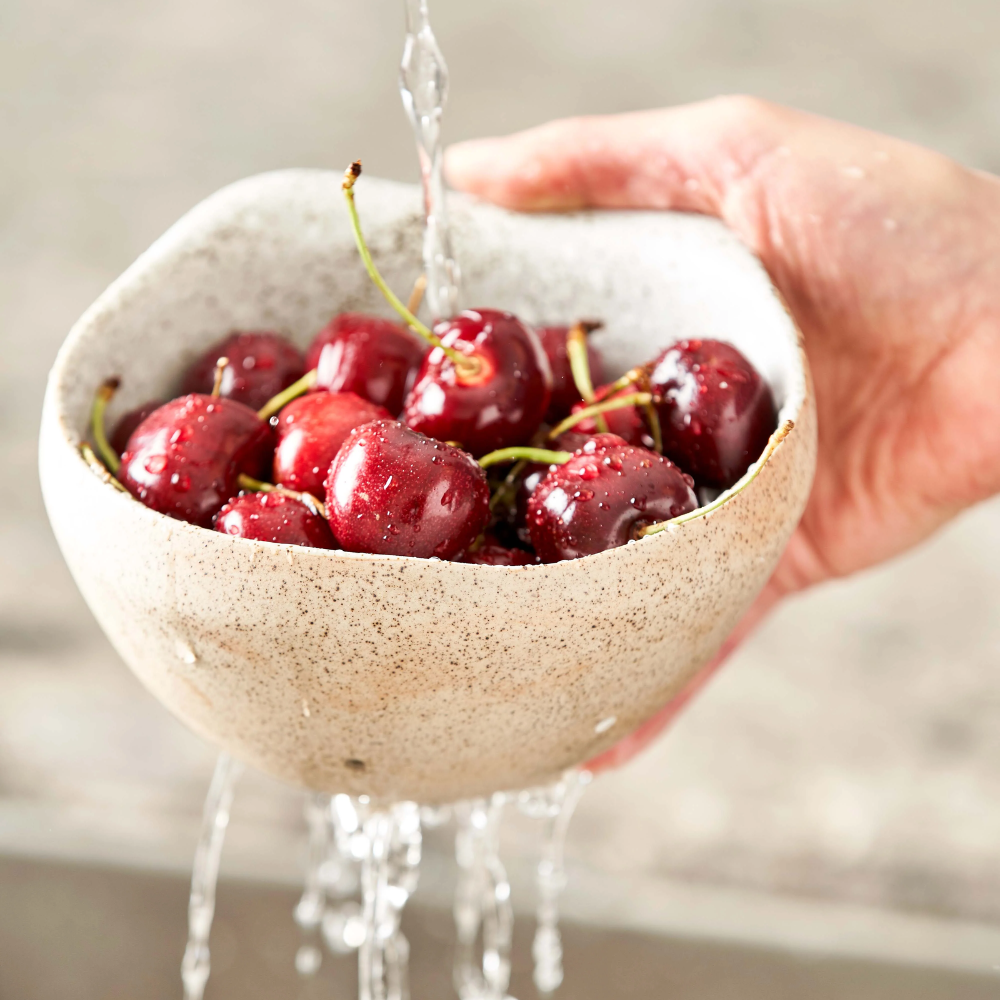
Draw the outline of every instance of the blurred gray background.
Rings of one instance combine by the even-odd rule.
[[[0,854],[182,869],[188,864],[214,754],[155,704],[117,659],[82,603],[50,535],[36,482],[35,437],[46,371],[69,326],[100,291],[176,218],[221,184],[285,165],[340,168],[358,155],[372,174],[414,180],[415,155],[395,84],[404,24],[399,0],[129,0],[5,0],[0,9],[0,453],[6,484],[0,500]],[[892,927],[902,950],[921,950],[919,927],[959,926],[956,964],[984,965],[990,947],[999,963],[1000,865],[1000,502],[970,512],[922,549],[886,567],[791,601],[754,637],[666,738],[627,768],[597,781],[582,804],[571,838],[579,914],[612,907],[609,886],[662,887],[657,903],[622,902],[622,919],[722,927],[731,937],[767,936],[766,901],[775,899],[774,936],[794,936],[818,906],[860,947],[867,927]],[[735,91],[750,92],[931,145],[973,166],[1000,173],[1000,4],[991,0],[620,0],[431,0],[432,15],[453,79],[445,129],[448,140],[515,130],[558,116],[659,106]],[[277,878],[293,875],[300,856],[299,796],[251,775],[237,803],[226,870]],[[528,855],[530,835],[516,830],[509,836],[511,856]]]

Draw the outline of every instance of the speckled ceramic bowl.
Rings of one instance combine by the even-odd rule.
[[[41,473],[46,504],[60,545],[85,598],[119,653],[154,694],[199,734],[268,773],[313,788],[433,802],[538,784],[611,745],[657,710],[712,656],[769,576],[804,506],[814,466],[815,419],[807,368],[796,330],[758,262],[718,222],[690,215],[642,212],[522,217],[455,197],[452,212],[467,304],[509,308],[531,322],[601,316],[608,325],[597,337],[612,370],[622,371],[680,337],[714,336],[736,343],[768,378],[790,428],[747,487],[707,515],[595,557],[545,566],[495,567],[314,550],[234,538],[169,519],[114,491],[90,470],[77,453],[93,392],[104,376],[119,373],[124,382],[111,415],[172,390],[181,371],[207,344],[234,328],[281,330],[303,346],[336,310],[386,311],[355,255],[337,173],[290,171],[253,178],[220,191],[183,218],[98,299],[71,331],[50,375],[41,434]],[[421,200],[415,188],[362,178],[356,195],[375,258],[394,287],[405,294],[420,268]]]

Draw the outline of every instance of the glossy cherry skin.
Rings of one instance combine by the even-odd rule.
[[[485,472],[466,452],[419,434],[397,421],[377,420],[352,431],[331,466],[326,483],[326,507],[330,525],[343,550],[453,560],[471,546],[489,520],[489,490]]]
[[[205,351],[184,374],[182,393],[210,393],[213,387],[217,362],[220,357],[228,358],[229,364],[223,373],[220,396],[238,401],[255,410],[260,409],[267,401],[301,377],[306,369],[302,354],[285,338],[273,332],[235,332],[224,338]]]
[[[225,534],[254,540],[330,549],[336,548],[336,542],[327,522],[316,510],[300,500],[277,492],[248,492],[235,497],[223,506],[214,519],[214,529]]]
[[[520,542],[530,545],[530,537],[527,526],[527,509],[530,498],[539,484],[554,466],[538,463],[529,463],[524,469],[521,476],[510,521]],[[561,451],[575,452],[581,448],[589,441],[595,438],[601,441],[621,441],[616,435],[591,435],[580,433],[573,429],[562,434],[554,441],[548,442],[547,447]]]
[[[389,411],[352,393],[333,393],[324,391],[308,394],[289,403],[279,413],[277,423],[278,443],[274,454],[273,481],[290,489],[322,497],[327,473],[342,444],[354,428],[380,418],[391,419]]]
[[[546,423],[554,425],[570,414],[573,406],[582,400],[575,384],[566,347],[566,337],[569,330],[567,326],[536,327],[536,332],[549,361],[553,381],[552,394],[545,418]],[[588,343],[587,354],[592,382],[596,384],[603,380],[603,360],[599,351]]]
[[[541,561],[546,563],[581,557],[626,544],[644,526],[676,517],[698,507],[692,480],[667,459],[649,450],[633,446],[610,435],[601,435],[590,441],[565,464],[552,468],[535,490],[528,503],[527,523],[531,541]]]
[[[206,527],[210,527],[213,516],[228,499],[239,492],[237,477],[242,472],[259,479],[269,469],[273,450],[273,433],[269,425],[258,418],[254,410],[233,400],[197,394],[190,394],[168,402],[148,416],[133,433],[127,443],[118,477],[130,492],[148,507],[175,518]]]
[[[134,431],[149,415],[163,404],[161,400],[153,400],[145,403],[138,407],[123,414],[117,422],[109,438],[109,443],[117,454],[121,455],[124,451],[128,441]]]
[[[400,413],[427,347],[398,325],[382,318],[359,313],[344,313],[337,316],[317,334],[306,354],[306,369],[317,368],[317,386],[335,392],[351,392],[386,409],[394,417]]]
[[[532,554],[520,548],[514,548],[503,546],[493,535],[487,535],[483,544],[473,552],[466,553],[461,562],[483,565],[494,565],[509,566],[534,564],[536,560]]]
[[[437,324],[434,330],[445,345],[479,359],[480,369],[475,376],[460,377],[453,362],[439,349],[431,349],[424,358],[406,402],[401,418],[412,429],[442,441],[456,441],[477,457],[495,449],[528,443],[545,415],[551,395],[551,375],[547,357],[534,332],[509,313],[484,309],[464,311],[450,320]]]
[[[747,469],[761,454],[776,426],[776,409],[770,388],[753,366],[737,349],[724,342],[706,339],[681,341],[664,351],[655,362],[650,376],[653,393],[662,399],[657,405],[664,442],[664,451],[702,485],[725,489],[737,482]]]

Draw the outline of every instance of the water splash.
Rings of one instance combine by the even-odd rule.
[[[423,245],[424,266],[427,282],[426,297],[433,318],[447,318],[458,312],[460,272],[452,253],[446,208],[442,169],[443,149],[441,138],[441,123],[448,90],[448,69],[430,25],[427,0],[406,0],[406,38],[399,79],[402,100],[415,134],[423,186],[426,220]]]
[[[326,910],[326,891],[322,876],[323,867],[327,860],[330,844],[330,796],[315,792],[306,799],[305,816],[309,834],[307,867],[303,893],[294,911],[294,917],[302,932],[302,940],[295,957],[295,969],[303,977],[313,976],[322,965],[321,930]]]
[[[519,795],[519,806],[525,814],[544,821],[546,825],[541,858],[536,871],[537,906],[536,915],[536,930],[532,950],[534,962],[534,983],[540,993],[547,994],[556,990],[563,981],[563,953],[559,926],[559,901],[566,884],[564,857],[566,835],[574,811],[585,789],[592,779],[590,772],[580,770],[567,773],[560,781],[546,788],[530,790]]]
[[[360,860],[367,852],[367,844],[362,831],[358,809],[362,808],[360,802],[343,793],[332,797],[328,816],[331,832],[327,855],[320,872],[321,882],[326,892],[327,904],[322,923],[323,938],[328,948],[336,954],[347,954],[358,949],[365,938],[365,932],[360,902],[354,898],[360,886]]]
[[[301,976],[313,976],[322,965],[324,944],[333,953],[359,952],[359,1000],[409,1000],[407,976],[409,945],[400,928],[403,909],[417,887],[422,851],[422,826],[437,827],[455,819],[458,874],[454,907],[457,936],[454,982],[461,1000],[508,1000],[513,919],[510,884],[499,854],[500,828],[508,795],[502,793],[445,807],[420,807],[411,801],[376,810],[365,796],[310,794],[304,809],[310,837],[304,891],[294,912],[303,937],[294,962]],[[552,993],[563,980],[561,936],[558,929],[559,899],[565,885],[564,844],[573,811],[592,775],[578,770],[549,787],[523,791],[516,798],[522,812],[545,823],[542,856],[537,869],[537,927],[533,947],[535,984],[542,994]],[[202,1000],[210,971],[209,942],[221,853],[235,788],[243,767],[224,753],[219,757],[205,805],[201,835],[196,853],[189,907],[189,938],[182,965],[185,1000]]]
[[[500,825],[507,796],[498,792],[488,800],[476,800],[456,804],[456,859],[459,871],[454,902],[457,943],[453,979],[461,1000],[506,1000],[510,976],[510,953],[513,925],[510,886],[499,855]],[[481,931],[482,955],[481,963],[476,960],[476,944]]]
[[[405,801],[385,810],[372,810],[365,816],[361,830],[367,849],[361,865],[362,915],[365,934],[359,949],[359,1000],[410,1000],[407,977],[409,945],[400,928],[402,910],[417,885],[422,848],[419,806]]]
[[[204,807],[201,832],[195,855],[188,909],[189,936],[182,963],[182,979],[184,990],[184,1000],[201,1000],[210,974],[209,938],[214,917],[216,890],[221,855],[237,780],[242,772],[242,765],[225,753],[220,753]]]

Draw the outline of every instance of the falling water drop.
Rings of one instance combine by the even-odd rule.
[[[406,0],[406,40],[400,70],[400,90],[404,106],[414,129],[422,178],[426,219],[423,248],[424,265],[427,281],[426,298],[433,317],[450,317],[458,311],[460,272],[452,254],[446,209],[442,167],[441,121],[448,91],[448,72],[446,64],[430,25],[427,0]]]
[[[308,834],[308,856],[304,890],[294,912],[295,920],[302,932],[302,941],[295,957],[295,966],[298,973],[305,977],[313,975],[319,970],[322,960],[322,952],[320,946],[320,933],[326,905],[325,889],[321,875],[322,868],[327,859],[329,836],[328,820],[330,796],[317,793],[307,797],[305,811]]]
[[[569,824],[577,804],[592,776],[588,771],[580,770],[565,775],[563,779],[546,789],[523,793],[519,799],[523,812],[544,819],[547,825],[544,835],[542,854],[536,873],[537,901],[536,931],[532,950],[534,961],[534,982],[540,993],[547,994],[557,989],[563,980],[562,945],[558,925],[560,896],[565,886],[564,847]]]
[[[243,767],[226,753],[221,753],[218,758],[203,812],[202,828],[195,856],[188,910],[189,933],[181,970],[185,1000],[201,1000],[210,974],[209,938],[215,910],[216,887],[222,850],[236,784]]]
[[[402,910],[417,885],[422,841],[419,807],[415,803],[403,802],[384,810],[365,811],[361,832],[368,845],[361,867],[363,938],[359,948],[359,1000],[409,1000],[407,976],[409,945],[400,929]]]
[[[510,952],[513,924],[509,882],[499,856],[499,833],[506,796],[499,792],[489,799],[458,803],[455,812],[458,825],[456,833],[456,859],[459,869],[454,902],[454,915],[458,940],[453,974],[454,984],[461,1000],[510,1000],[506,992],[510,977]],[[477,963],[475,945],[481,929],[482,935],[482,960]]]

